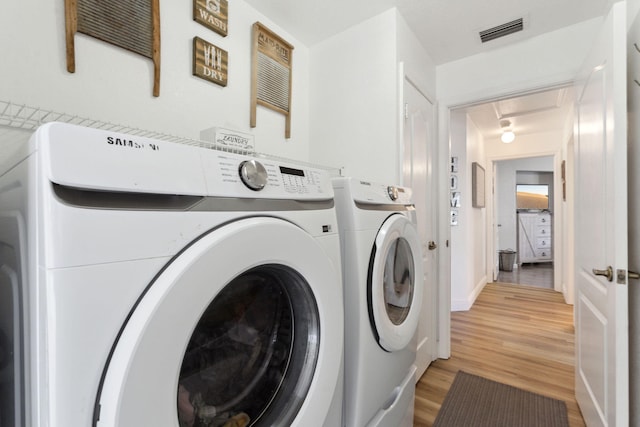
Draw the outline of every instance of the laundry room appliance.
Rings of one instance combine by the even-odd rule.
[[[284,426],[341,425],[343,340],[343,306],[338,229],[331,180],[326,170],[260,156],[244,155],[60,123],[48,123],[31,134],[1,138],[0,169],[0,425],[33,427],[106,426]]]
[[[416,218],[409,188],[366,182],[351,178],[337,178],[333,180],[342,250],[345,306],[345,393],[344,418],[346,427],[389,427],[412,426],[415,391],[416,332],[421,308],[424,283],[420,241],[415,223]]]

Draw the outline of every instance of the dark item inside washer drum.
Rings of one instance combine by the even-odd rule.
[[[238,427],[258,425],[285,425],[295,418],[307,392],[317,360],[318,340],[307,337],[319,334],[317,308],[307,283],[297,274],[286,267],[270,265],[255,268],[237,277],[222,290],[205,311],[196,327],[186,350],[180,375],[177,402],[180,427]]]

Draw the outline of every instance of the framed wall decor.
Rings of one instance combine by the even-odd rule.
[[[461,197],[460,192],[454,191],[452,191],[450,197],[450,207],[461,207]]]
[[[457,226],[458,224],[458,217],[459,217],[458,213],[458,209],[451,209],[450,214],[450,225],[453,226]]]
[[[285,115],[285,138],[290,138],[291,128],[292,55],[294,47],[272,31],[267,28],[259,22],[253,24],[251,96],[250,128],[256,127],[257,105],[261,105],[279,113]]]
[[[198,37],[194,37],[193,42],[193,75],[217,84],[226,88],[228,79],[228,52]]]
[[[472,162],[472,206],[475,208],[485,208],[485,171],[483,167],[477,162]]]
[[[228,35],[228,0],[193,0],[193,20],[225,37]]]
[[[452,173],[457,173],[458,171],[458,158],[457,156],[453,156],[452,158],[451,156],[450,171]]]
[[[154,65],[153,96],[158,97],[160,90],[160,11],[159,0],[134,0],[119,2],[109,2],[97,0],[65,0],[66,44],[66,55],[67,69],[69,73],[75,73],[76,69],[74,36],[78,32],[130,51],[148,58],[152,60]]]

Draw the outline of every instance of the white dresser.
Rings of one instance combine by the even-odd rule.
[[[548,212],[520,212],[518,216],[518,264],[528,263],[549,262],[553,260],[552,255],[553,251],[552,242],[552,215]]]

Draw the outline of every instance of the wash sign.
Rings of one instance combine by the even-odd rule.
[[[194,0],[193,7],[193,19],[197,22],[207,27],[221,35],[226,37],[228,33],[228,0]]]

